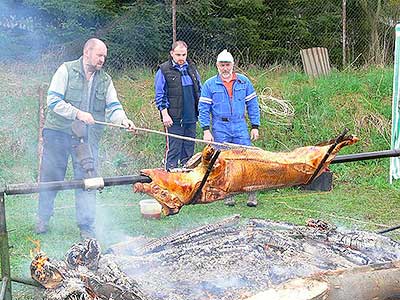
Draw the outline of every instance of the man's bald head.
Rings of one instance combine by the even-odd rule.
[[[83,60],[84,64],[89,72],[93,72],[101,69],[104,63],[107,56],[107,48],[104,42],[99,39],[95,38],[90,38],[85,44],[83,50]]]
[[[95,48],[96,47],[103,47],[107,48],[104,42],[97,38],[92,38],[88,40],[87,40],[84,46],[83,51]]]

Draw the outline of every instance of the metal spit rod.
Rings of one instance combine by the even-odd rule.
[[[3,192],[8,195],[26,194],[35,193],[42,191],[58,190],[79,189],[85,189],[85,185],[84,180],[74,180],[70,181],[57,181],[34,183],[29,183],[13,184],[7,185]],[[109,186],[124,185],[133,184],[137,182],[148,183],[152,182],[150,178],[146,176],[139,175],[137,176],[123,176],[107,177],[103,178],[104,186]]]
[[[215,142],[211,142],[199,139],[189,137],[180,135],[162,132],[145,128],[136,127],[133,129],[129,129],[122,125],[115,124],[106,122],[96,121],[95,120],[95,124],[102,125],[119,128],[134,132],[135,131],[140,131],[157,134],[176,138],[184,140],[192,141],[200,143],[210,144],[220,146],[226,148],[240,148],[255,149],[259,149],[258,147],[252,146],[243,145],[225,142],[223,143]]]
[[[35,183],[30,183],[12,184],[6,185],[6,188],[2,191],[6,194],[11,195],[36,193],[41,191],[56,190],[79,189],[84,189],[85,185],[83,180],[73,180],[71,181],[58,181]],[[361,153],[345,155],[341,155],[334,158],[331,164],[352,162],[356,161],[367,160],[391,157],[396,157],[400,156],[400,149],[394,149],[396,150],[391,150]],[[108,186],[124,185],[133,184],[137,182],[148,183],[152,181],[148,176],[139,175],[135,176],[131,175],[108,177],[103,178],[105,187]]]
[[[354,154],[344,155],[340,155],[336,157],[332,160],[331,164],[340,163],[352,162],[356,161],[367,160],[375,159],[392,157],[396,157],[400,156],[400,149],[394,149],[392,150],[388,150],[372,152],[367,152]]]

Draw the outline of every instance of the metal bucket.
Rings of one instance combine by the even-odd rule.
[[[161,217],[161,211],[162,207],[156,200],[152,199],[144,199],[139,202],[140,207],[140,211],[143,217],[143,218],[150,219],[160,219]]]

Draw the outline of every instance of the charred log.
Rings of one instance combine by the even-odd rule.
[[[73,245],[68,251],[64,262],[51,262],[49,258],[42,252],[38,253],[31,264],[31,275],[33,279],[39,282],[42,286],[46,288],[45,295],[45,299],[60,300],[69,300],[102,299],[106,300],[110,299],[117,300],[150,300],[141,290],[137,282],[133,279],[127,277],[116,264],[101,257],[101,251],[99,243],[93,239],[88,239]]]
[[[215,232],[219,229],[234,225],[239,222],[239,215],[237,215],[213,224],[209,224],[181,233],[170,236],[165,237],[148,242],[143,248],[139,249],[138,253],[142,253],[143,254],[151,252],[155,252],[163,248],[167,247],[171,247],[189,242],[193,242],[199,235],[202,239],[206,235],[210,233]]]
[[[43,286],[47,288],[55,288],[61,285],[64,281],[64,277],[58,266],[51,262],[49,258],[42,252],[38,252],[31,264],[30,269],[31,273],[31,277]]]
[[[400,273],[400,261],[396,261],[387,263],[325,272],[321,273],[305,278],[300,278],[294,279],[259,293],[247,299],[248,300],[280,299],[307,300],[346,300],[350,299],[377,300],[393,299],[400,295],[400,287],[399,283]]]
[[[96,239],[87,239],[82,242],[75,244],[70,248],[66,254],[65,261],[68,267],[75,270],[79,266],[86,266],[90,270],[97,270],[98,266],[98,262],[100,258],[100,246]]]

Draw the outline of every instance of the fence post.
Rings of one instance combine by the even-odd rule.
[[[10,257],[9,252],[8,235],[6,226],[5,203],[5,195],[4,191],[0,191],[0,236],[1,270],[1,276],[3,280],[3,285],[6,284],[5,288],[4,299],[7,300],[12,300],[11,285]],[[5,278],[7,282],[4,282]]]
[[[172,0],[172,19],[173,39],[173,43],[177,42],[176,41],[176,35],[177,37],[176,28],[176,0]]]
[[[400,148],[400,129],[399,125],[400,115],[399,103],[400,93],[400,37],[400,24],[397,24],[395,28],[395,40],[394,63],[393,79],[392,100],[392,113],[391,136],[391,149],[396,149]],[[400,158],[391,158],[390,163],[390,168],[389,181],[391,185],[394,179],[400,179]]]
[[[347,2],[346,0],[342,0],[342,68],[344,68],[345,67],[347,58],[346,57],[346,48],[347,30],[347,12],[346,8]]]

